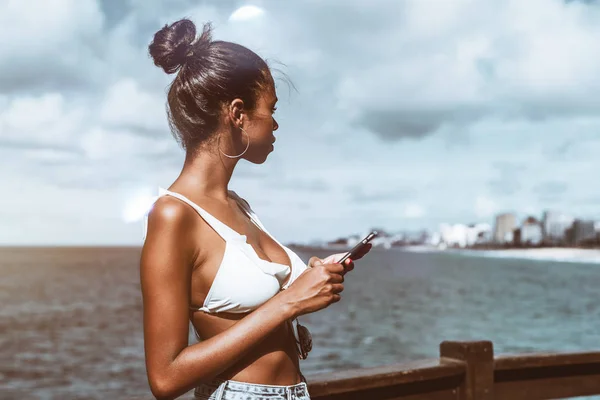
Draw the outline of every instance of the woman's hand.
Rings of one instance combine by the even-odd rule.
[[[369,242],[353,259],[347,259],[343,265],[337,262],[347,253],[337,253],[329,256],[323,259],[314,256],[310,258],[308,264],[309,268],[302,273],[285,291],[286,301],[293,306],[295,316],[314,312],[327,307],[331,304],[337,302],[341,299],[340,293],[344,290],[344,274],[354,269],[354,260],[360,259],[371,250],[372,246]]]
[[[285,297],[285,302],[291,306],[293,311],[294,317],[314,312],[325,308],[331,304],[337,302],[341,299],[340,293],[344,290],[343,281],[344,267],[338,263],[323,263],[318,257],[311,260],[311,268],[306,269],[281,295]]]
[[[372,243],[367,243],[359,253],[352,259],[348,258],[344,263],[345,271],[341,274],[354,270],[354,261],[360,259],[370,251],[372,247]],[[333,263],[337,263],[346,253],[337,253],[324,258],[326,259],[321,259],[315,256],[311,257],[308,263],[308,267],[312,267],[314,261],[319,261],[325,264]]]

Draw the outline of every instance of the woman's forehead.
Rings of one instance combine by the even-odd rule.
[[[275,90],[275,87],[262,91],[260,98],[261,100],[267,104],[272,104],[277,102],[278,100]]]

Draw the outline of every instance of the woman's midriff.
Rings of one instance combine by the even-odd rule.
[[[299,363],[296,349],[295,339],[287,323],[283,323],[240,360],[217,377],[221,379],[268,385],[293,385],[301,382]],[[234,325],[243,315],[227,314],[222,317],[216,315],[206,314],[200,311],[195,313],[193,321],[197,331],[202,339],[207,339],[220,333]]]

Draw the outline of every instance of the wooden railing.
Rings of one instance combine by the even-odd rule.
[[[600,352],[553,354],[530,354],[494,357],[493,346],[490,341],[466,342],[445,342],[440,344],[440,358],[390,366],[361,369],[307,376],[312,400],[381,400],[385,399],[472,400],[493,400],[508,399],[513,400],[552,399],[594,395],[600,393]]]

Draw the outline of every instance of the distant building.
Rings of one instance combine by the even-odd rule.
[[[583,244],[583,243],[596,240],[596,236],[595,221],[576,219],[573,224],[572,231],[572,244],[577,245]]]
[[[489,240],[491,228],[488,224],[472,224],[468,226],[463,224],[440,224],[440,237],[439,242],[449,247],[458,247],[462,248],[472,246],[478,243],[481,243]]]
[[[463,224],[440,224],[440,231],[441,241],[445,246],[452,247],[459,247],[463,248],[467,246],[467,226]]]
[[[489,242],[491,239],[491,234],[492,230],[490,225],[486,223],[479,223],[477,224],[472,224],[467,227],[467,245],[472,246],[476,244],[485,243]]]
[[[509,243],[513,242],[513,231],[517,228],[516,219],[515,215],[511,213],[504,213],[496,216],[493,238],[495,243]]]
[[[404,240],[409,244],[414,245],[419,245],[427,243],[427,242],[429,235],[427,231],[411,231],[409,232],[405,232],[404,236]]]
[[[566,235],[567,231],[573,224],[574,218],[561,212],[553,211],[546,211],[543,215],[542,225],[543,241],[547,244],[558,244],[566,242]]]
[[[394,234],[390,234],[388,237],[384,238],[387,243],[391,246],[400,246],[423,245],[431,245],[431,236],[429,232],[425,230],[422,231],[406,231]],[[374,243],[380,238],[375,238],[372,243]]]
[[[521,237],[521,228],[516,228],[513,232],[513,244],[518,246],[522,244]]]
[[[331,241],[327,242],[326,245],[329,246],[348,246],[349,244],[349,242],[347,238],[338,238],[338,239]]]
[[[520,244],[531,246],[536,246],[541,244],[543,240],[543,231],[541,223],[537,219],[533,217],[527,217],[523,223],[520,229]]]
[[[438,232],[433,232],[428,239],[427,244],[434,246],[439,246],[442,241],[442,238],[440,233]]]

